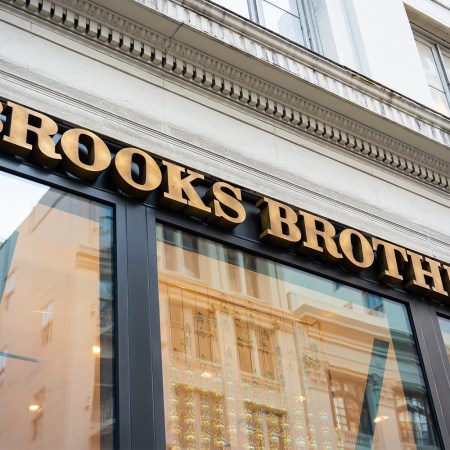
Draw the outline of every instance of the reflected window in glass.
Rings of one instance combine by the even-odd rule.
[[[114,360],[113,329],[114,276],[113,271],[113,213],[111,208],[43,185],[0,172],[0,208],[3,212],[0,224],[0,346],[0,374],[2,385],[0,400],[0,422],[9,426],[0,429],[0,448],[23,450],[39,448],[105,450],[113,449],[114,406],[114,388],[113,365]]]
[[[208,254],[198,255],[199,278],[193,279],[182,266],[176,271],[168,270],[164,264],[159,264],[159,278],[164,394],[167,444],[170,449],[199,448],[276,448],[280,449],[315,448],[370,448],[377,450],[417,447],[435,450],[440,448],[421,365],[406,306],[376,295],[340,284],[240,251],[239,265],[244,283],[227,282],[225,278],[236,274],[228,266],[236,267],[237,257],[229,257],[235,250],[201,237]],[[163,261],[173,250],[173,241],[164,241],[166,227],[158,225],[158,260]],[[178,249],[181,253],[192,252],[191,240],[182,236],[189,233],[178,231],[182,235]]]

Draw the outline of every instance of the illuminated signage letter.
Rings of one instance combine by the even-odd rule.
[[[194,187],[199,184],[204,180],[204,176],[192,171],[166,161],[162,161],[165,168],[163,175],[164,191],[160,201],[161,204],[175,210],[182,211],[187,214],[199,217],[204,218],[211,212],[211,208],[205,205]],[[182,176],[187,172],[187,176]]]
[[[307,255],[313,256],[317,256],[328,262],[335,262],[340,260],[344,257],[339,252],[336,244],[333,238],[336,234],[336,231],[334,227],[329,221],[308,213],[299,210],[299,214],[304,221],[300,222],[303,229],[304,238],[298,247],[298,251]],[[321,243],[318,242],[320,238]]]
[[[405,275],[406,283],[405,288],[410,291],[417,294],[422,294],[438,298],[448,298],[449,294],[444,288],[441,276],[441,271],[442,267],[440,263],[430,258],[422,256],[411,251],[407,251],[409,258],[409,260]],[[431,282],[429,284],[425,277]]]
[[[11,110],[11,114],[9,118],[9,134],[3,137],[5,151],[12,154],[25,158],[32,152],[32,157],[40,164],[52,168],[56,167],[61,160],[61,156],[55,150],[55,144],[51,137],[58,132],[58,126],[53,120],[44,115],[8,101],[7,105]]]
[[[407,253],[404,248],[381,240],[373,237],[372,240],[372,246],[377,255],[378,266],[380,270],[378,273],[378,279],[386,283],[396,284],[403,280],[403,276],[399,272],[399,266],[403,265],[408,259]]]
[[[244,207],[241,202],[242,198],[241,190],[224,182],[216,182],[206,194],[205,199],[211,209],[211,213],[208,217],[207,221],[227,229],[232,229],[245,220],[246,216],[246,212]]]
[[[119,151],[114,158],[112,164],[112,178],[115,184],[125,193],[131,196],[139,198],[147,196],[151,191],[155,189],[161,184],[162,178],[161,170],[155,160],[145,151],[134,148],[124,148]],[[133,162],[140,171],[136,174],[132,172]]]
[[[298,219],[296,212],[290,207],[269,198],[264,197],[255,205],[260,209],[261,213],[262,232],[259,237],[263,240],[272,244],[282,247],[288,247],[294,243],[298,242],[301,238],[301,233],[296,224]]]
[[[360,271],[369,267],[374,263],[374,253],[370,242],[358,231],[351,229],[344,229],[339,235],[338,242],[339,248],[344,257],[341,263],[350,270],[356,272]]]
[[[77,128],[66,131],[62,136],[57,146],[58,150],[62,155],[63,159],[62,163],[66,170],[77,177],[87,180],[94,180],[110,165],[111,159],[111,155],[107,146],[97,135],[87,130]],[[82,145],[88,152],[82,156],[80,152],[83,148]]]
[[[442,267],[441,274],[444,287],[445,291],[450,294],[450,266],[444,265]],[[449,304],[450,302],[450,296],[445,299],[444,297],[443,299],[448,301],[445,303]]]

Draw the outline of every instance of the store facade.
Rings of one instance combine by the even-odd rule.
[[[221,21],[235,30],[245,25],[248,39],[255,38],[257,28],[206,2],[185,2],[144,6],[131,2],[1,2],[2,44],[0,171],[2,213],[0,259],[1,277],[0,386],[3,415],[0,448],[123,448],[432,449],[449,448],[450,400],[450,246],[448,242],[449,184],[447,179],[445,119],[425,109],[419,111],[421,135],[407,117],[414,104],[404,97],[388,105],[404,122],[401,127],[382,113],[329,92],[317,97],[318,86],[289,78],[280,68],[267,67],[270,83],[249,88],[228,79],[207,58],[206,45],[216,45],[230,61],[249,43],[226,42],[231,54],[197,30],[208,29],[195,14]],[[291,91],[303,87],[298,109],[278,100],[275,80]],[[343,69],[319,58],[317,79]],[[151,30],[138,41],[129,24],[145,23]],[[370,135],[363,122],[379,124],[385,135]],[[336,111],[313,111],[313,98]],[[428,144],[403,156],[411,142]],[[238,68],[244,72],[253,62],[248,54]],[[199,49],[196,55],[180,48],[187,43]],[[160,36],[173,37],[176,29],[183,31],[172,44]],[[352,117],[360,117],[360,128],[355,127]]]

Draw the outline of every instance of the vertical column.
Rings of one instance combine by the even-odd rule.
[[[164,412],[159,313],[157,261],[156,252],[156,225],[153,211],[137,204],[129,204],[127,208],[126,226],[127,230],[128,294],[130,325],[129,329],[130,343],[130,372],[131,432],[132,448],[165,448],[164,423]]]

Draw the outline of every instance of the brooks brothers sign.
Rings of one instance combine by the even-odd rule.
[[[5,125],[0,121],[0,129],[3,133],[0,142],[1,151],[24,158],[30,158],[39,164],[50,169],[60,165],[71,174],[85,180],[95,180],[103,171],[108,171],[112,180],[119,189],[130,196],[143,198],[156,189],[161,188],[160,203],[171,209],[204,219],[217,226],[232,229],[246,220],[246,213],[240,189],[222,181],[215,182],[205,195],[201,196],[195,187],[206,182],[203,175],[168,161],[157,162],[147,151],[128,147],[120,150],[113,156],[104,141],[91,131],[78,128],[67,129],[57,141],[51,138],[59,132],[57,123],[45,115],[9,101],[5,105],[0,102],[0,112],[6,116]],[[278,247],[294,247],[300,253],[320,258],[330,263],[338,263],[355,272],[377,265],[379,280],[389,284],[403,283],[406,290],[445,301],[450,304],[450,266],[375,237],[367,237],[358,231],[350,228],[344,229],[338,233],[332,223],[325,219],[297,209],[263,196],[255,205],[260,209],[261,227],[260,239]],[[132,163],[140,168],[137,175],[132,171]],[[88,151],[84,156],[80,151],[80,144]]]

